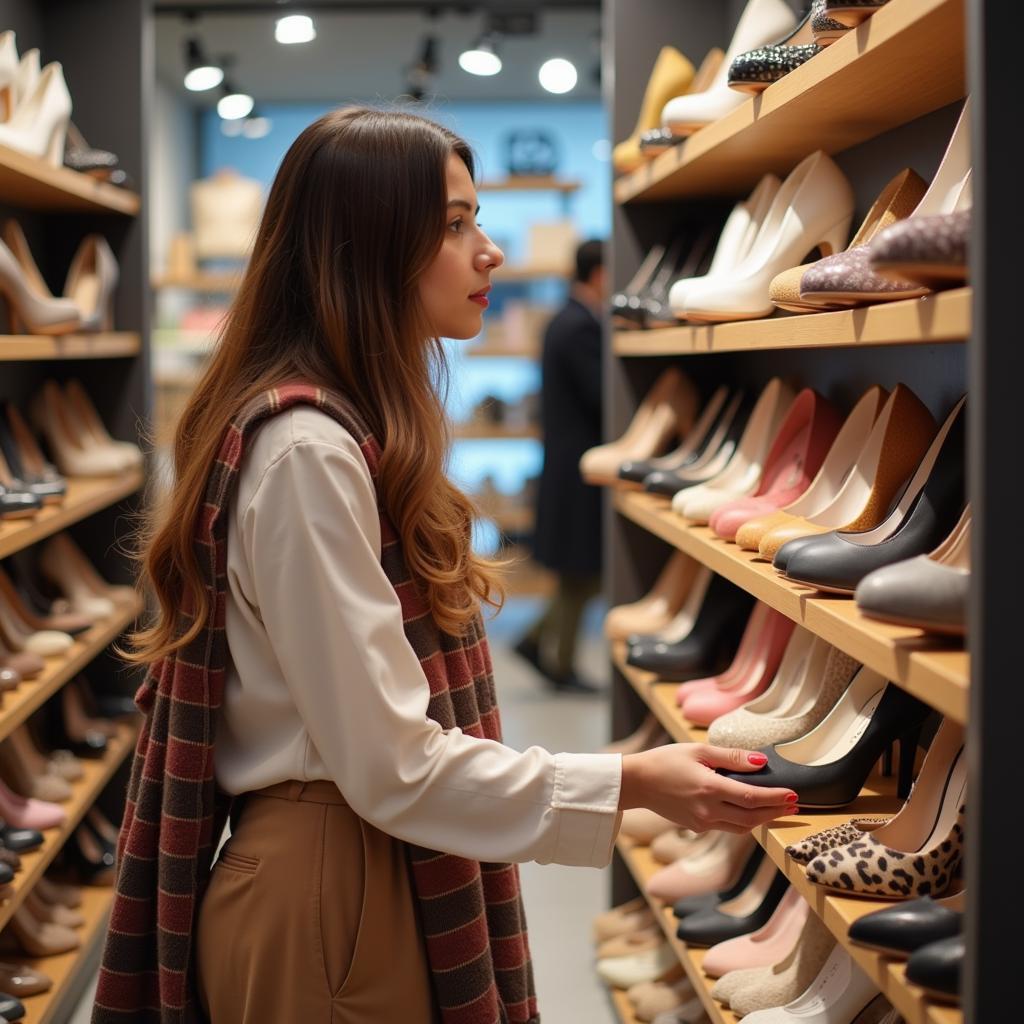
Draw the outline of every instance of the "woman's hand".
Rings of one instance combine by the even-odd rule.
[[[797,805],[797,795],[786,788],[767,788],[743,784],[716,774],[715,768],[755,772],[767,762],[763,754],[696,743],[666,745],[623,757],[620,809],[645,807],[695,832],[714,830],[742,833],[794,811]]]

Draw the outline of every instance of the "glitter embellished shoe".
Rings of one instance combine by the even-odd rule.
[[[814,40],[811,23],[813,12],[813,7],[790,34],[778,41],[740,54],[731,63],[728,73],[728,84],[730,88],[749,93],[759,93],[815,56],[823,48]]]

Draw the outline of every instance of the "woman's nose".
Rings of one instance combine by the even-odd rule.
[[[486,245],[479,257],[480,262],[484,268],[496,269],[503,265],[505,261],[503,252],[489,239],[487,239]]]

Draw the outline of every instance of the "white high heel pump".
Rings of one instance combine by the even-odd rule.
[[[730,88],[728,84],[728,73],[733,60],[740,54],[757,48],[791,34],[797,24],[797,17],[783,0],[748,0],[721,65],[712,83],[705,92],[684,94],[669,101],[662,110],[662,125],[675,135],[687,135],[731,112],[744,103],[747,97],[742,93]]]
[[[59,63],[53,62],[44,68],[34,89],[16,108],[8,121],[0,125],[0,144],[43,159],[53,166],[60,167],[63,161],[64,145],[72,108],[71,98]]]
[[[750,251],[740,265],[726,277],[711,279],[687,289],[683,313],[687,319],[709,322],[761,318],[771,315],[775,308],[770,297],[770,284],[777,274],[801,263],[806,255],[817,246],[826,257],[846,248],[855,204],[853,189],[844,174],[828,155],[819,150],[804,159],[789,175],[778,192]]]
[[[672,509],[694,523],[706,523],[715,510],[730,501],[752,494],[759,482],[770,446],[795,396],[790,386],[780,378],[773,378],[766,386],[757,400],[735,454],[721,473],[706,483],[680,492],[673,498]]]
[[[747,199],[736,204],[725,224],[707,274],[699,277],[681,278],[672,285],[669,294],[669,303],[677,317],[684,317],[688,290],[692,287],[713,278],[731,273],[746,257],[781,185],[781,181],[773,174],[764,175]]]

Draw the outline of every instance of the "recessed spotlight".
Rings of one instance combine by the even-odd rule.
[[[497,52],[497,45],[494,36],[490,34],[486,34],[477,40],[473,46],[459,55],[458,61],[461,68],[468,73],[480,76],[492,76],[498,74],[502,69],[502,62]]]
[[[186,65],[187,69],[184,79],[184,85],[188,90],[197,92],[206,91],[220,85],[224,77],[223,69],[209,61],[205,56],[198,40],[193,37],[186,41]]]
[[[239,92],[229,85],[225,84],[224,89],[224,94],[217,103],[217,111],[220,117],[225,120],[235,120],[247,117],[253,109],[255,99],[250,95]]]
[[[577,70],[571,62],[562,58],[554,58],[545,62],[541,67],[538,75],[540,83],[545,90],[557,94],[563,94],[572,90],[576,85],[578,78]]]
[[[292,14],[277,19],[275,29],[275,38],[277,42],[285,45],[306,43],[316,39],[316,30],[312,18],[307,15],[299,14]]]

